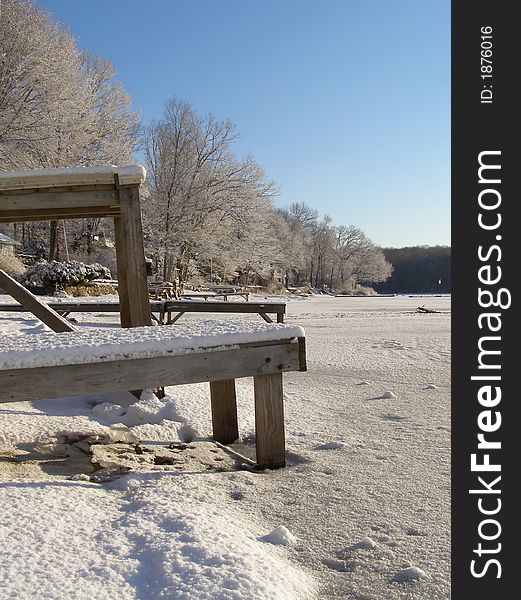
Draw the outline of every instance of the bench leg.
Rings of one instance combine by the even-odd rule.
[[[254,376],[254,383],[257,463],[264,468],[276,468],[285,466],[285,443],[283,397],[282,373]]]
[[[263,312],[259,312],[259,314],[263,319],[265,322],[269,323],[273,323],[272,319],[265,313]]]
[[[230,443],[238,439],[239,435],[238,428],[235,382],[236,381],[231,378],[230,380],[214,381],[210,382],[211,403],[213,430],[213,436],[215,440],[224,444]]]

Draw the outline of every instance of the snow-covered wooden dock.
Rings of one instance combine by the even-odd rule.
[[[239,437],[235,391],[235,378],[254,377],[254,386],[257,462],[262,467],[281,467],[285,465],[285,446],[282,373],[306,370],[304,332],[301,327],[282,324],[245,324],[205,322],[196,325],[169,327],[144,327],[60,333],[51,332],[26,336],[5,336],[0,353],[0,402],[15,402],[87,394],[95,394],[209,381],[214,439],[223,443],[230,443]]]

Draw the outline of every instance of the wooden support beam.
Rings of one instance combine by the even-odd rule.
[[[263,319],[265,321],[268,323],[272,323],[273,322],[272,320],[267,314],[263,312],[259,312],[259,314]]]
[[[67,208],[61,209],[57,208],[41,209],[36,209],[28,211],[22,211],[4,210],[0,211],[0,223],[36,221],[70,219],[91,218],[110,217],[119,216],[120,212],[119,206],[103,206],[101,207],[93,207]]]
[[[256,439],[257,462],[261,468],[277,468],[285,466],[285,442],[283,396],[282,373],[274,373],[267,375],[260,375],[254,376]]]
[[[125,235],[121,219],[118,217],[114,219],[115,240],[116,252],[117,273],[120,317],[120,322],[122,327],[127,328],[132,326],[130,311],[130,307],[129,292],[127,278],[128,269],[126,257],[127,257]]]
[[[298,343],[281,342],[257,346],[241,346],[237,348],[221,350],[207,348],[199,352],[150,358],[51,366],[6,370],[0,369],[0,402],[14,402],[88,394],[94,394],[209,381],[219,381],[275,373],[277,378],[282,371],[300,370]],[[265,441],[270,429],[264,425],[260,437]],[[258,402],[263,403],[263,391],[258,394]],[[269,405],[264,412],[271,414]],[[274,432],[280,435],[280,428]],[[267,452],[262,450],[261,457]]]
[[[56,332],[78,331],[74,326],[73,326],[64,318],[34,295],[6,273],[0,269],[0,288],[2,288],[23,306],[37,317],[41,321]]]
[[[139,185],[119,187],[119,195],[121,215],[118,226],[119,230],[116,236],[116,251],[123,259],[126,275],[126,291],[127,297],[125,301],[129,306],[130,326],[148,326],[152,324],[150,310],[143,237],[139,196]],[[118,265],[118,281],[120,270]]]
[[[210,382],[211,405],[213,429],[213,436],[216,441],[227,444],[237,440],[239,436],[237,414],[236,391],[234,378],[228,380],[214,381]]]
[[[182,311],[178,313],[173,317],[169,317],[167,323],[168,324],[173,324],[177,322],[185,313],[186,312]]]

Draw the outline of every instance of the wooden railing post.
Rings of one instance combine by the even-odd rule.
[[[118,265],[118,287],[120,298],[122,327],[152,325],[150,310],[144,250],[144,246],[139,197],[139,185],[134,185],[119,187],[119,194],[121,217],[115,219],[116,241],[116,250]]]
[[[211,403],[213,430],[213,436],[216,441],[227,444],[237,440],[239,436],[237,414],[235,379],[215,381],[210,382]]]
[[[257,464],[264,468],[277,468],[285,466],[285,441],[282,372],[266,375],[259,375],[254,377],[255,412]]]

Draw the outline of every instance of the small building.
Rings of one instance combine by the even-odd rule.
[[[4,234],[0,233],[0,252],[8,255],[13,256],[16,254],[16,250],[17,246],[21,246],[21,244],[15,240]]]

